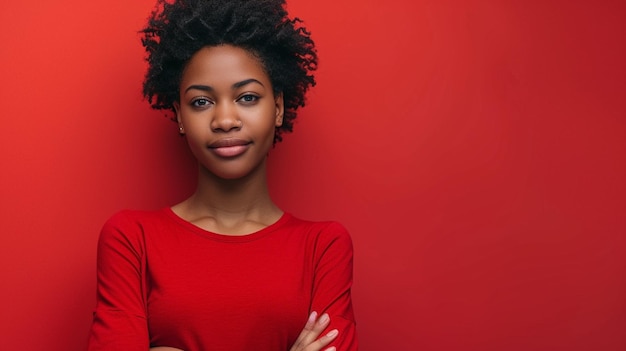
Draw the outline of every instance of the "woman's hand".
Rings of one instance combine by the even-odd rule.
[[[338,336],[338,330],[334,329],[318,339],[318,338],[321,333],[328,325],[330,321],[329,316],[325,313],[317,319],[317,312],[312,312],[304,328],[294,344],[289,351],[320,351]],[[325,351],[335,351],[336,347],[330,347],[323,350]]]

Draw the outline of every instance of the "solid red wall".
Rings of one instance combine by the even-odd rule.
[[[321,59],[318,82],[292,134],[270,154],[271,189],[278,203],[292,213],[309,219],[340,219],[351,231],[356,249],[354,298],[363,350],[626,350],[626,4],[621,1],[373,1],[291,0],[291,12],[305,19],[317,42]],[[2,350],[83,350],[95,301],[95,245],[101,224],[120,208],[159,208],[179,201],[193,189],[194,165],[173,123],[141,101],[140,86],[144,70],[143,55],[137,34],[153,5],[153,0],[92,2],[61,0],[37,2],[7,2],[0,13],[0,100],[3,111],[0,186],[2,201],[0,228],[0,330]]]

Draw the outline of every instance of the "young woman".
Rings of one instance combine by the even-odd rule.
[[[295,19],[289,19],[282,0],[179,0],[172,3],[160,0],[142,33],[149,66],[144,83],[144,94],[155,109],[173,110],[179,133],[185,136],[199,168],[196,192],[183,202],[157,211],[123,211],[113,216],[104,226],[99,240],[97,302],[89,342],[89,350],[115,350],[258,351],[352,351],[358,348],[350,292],[352,281],[352,243],[345,229],[337,223],[304,221],[282,211],[270,198],[266,178],[266,157],[273,144],[281,140],[281,133],[291,131],[297,108],[304,106],[305,91],[316,83],[311,72],[316,68],[317,56],[309,32]]]

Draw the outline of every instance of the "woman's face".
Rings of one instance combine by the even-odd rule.
[[[229,45],[202,48],[194,54],[186,66],[181,79],[179,103],[175,104],[176,113],[179,126],[185,134],[190,148],[202,167],[218,177],[226,179],[235,179],[243,177],[258,169],[265,163],[266,156],[273,143],[275,128],[282,124],[283,112],[283,100],[282,95],[275,96],[269,78],[259,60],[246,50]]]

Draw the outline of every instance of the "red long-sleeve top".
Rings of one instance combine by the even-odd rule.
[[[97,300],[89,341],[89,351],[104,350],[145,351],[154,346],[170,346],[189,351],[286,351],[292,346],[303,327],[311,311],[330,314],[331,322],[326,331],[337,328],[340,334],[332,344],[340,351],[357,351],[355,322],[351,300],[352,270],[352,242],[342,225],[332,222],[308,222],[285,214],[275,223],[257,232],[242,236],[221,235],[204,230],[184,220],[167,208],[157,211],[123,211],[112,217],[103,227],[98,245]]]

